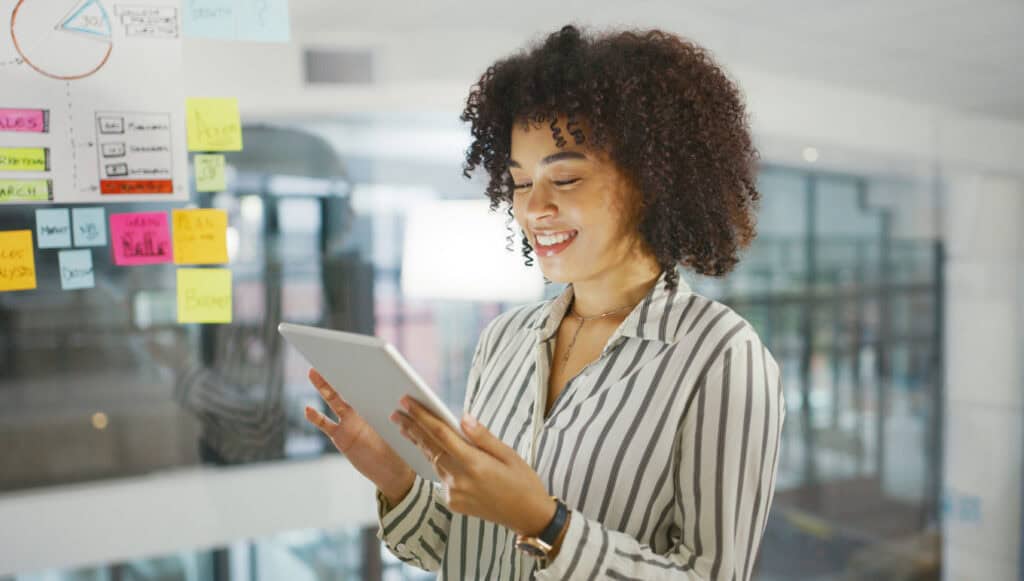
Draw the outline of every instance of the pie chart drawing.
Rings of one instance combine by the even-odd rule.
[[[113,49],[111,24],[107,11],[99,0],[19,0],[11,15],[10,32],[15,48],[25,63],[39,73],[48,77],[61,80],[74,80],[90,76],[100,70],[108,60]]]

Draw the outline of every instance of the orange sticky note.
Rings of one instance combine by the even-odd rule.
[[[182,268],[177,271],[178,323],[230,323],[232,319],[232,278],[230,269],[190,268]]]
[[[223,264],[228,262],[226,236],[228,221],[226,211],[215,209],[174,209],[172,213],[173,229],[173,252],[175,264]]]
[[[32,230],[17,230],[13,231],[0,231],[0,291],[34,290],[37,286],[34,259],[34,254],[32,234]]]

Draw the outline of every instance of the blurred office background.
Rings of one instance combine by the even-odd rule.
[[[245,151],[231,155],[228,192],[193,196],[194,204],[227,209],[236,316],[229,326],[175,324],[173,267],[118,268],[97,255],[97,286],[91,291],[0,294],[0,580],[117,580],[432,579],[392,558],[377,541],[373,489],[303,420],[302,406],[317,402],[301,358],[276,338],[276,323],[285,320],[378,335],[392,341],[455,409],[461,405],[470,358],[483,325],[506,309],[558,293],[506,248],[505,215],[487,213],[480,181],[461,178],[461,160],[469,135],[457,118],[470,86],[489,63],[570,22],[600,27],[659,27],[688,36],[709,48],[743,87],[762,158],[760,235],[737,271],[723,281],[684,275],[697,290],[731,305],[753,322],[782,366],[788,407],[774,505],[755,576],[758,580],[932,579],[1021,580],[1024,249],[1024,3],[1015,0],[797,1],[518,2],[514,3],[292,0],[292,43],[281,45],[185,40],[187,94],[238,96],[245,124]],[[30,220],[31,209],[4,208],[0,223]]]

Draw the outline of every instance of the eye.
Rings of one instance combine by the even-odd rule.
[[[571,185],[581,181],[579,178],[575,178],[567,180],[552,180],[558,186],[562,186]]]
[[[518,190],[531,187],[533,185],[529,183],[524,183],[526,184],[514,184],[513,189]]]

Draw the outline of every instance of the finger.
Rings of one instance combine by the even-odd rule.
[[[418,437],[411,434],[407,428],[403,427],[401,430],[406,438],[413,442],[425,457],[432,465],[441,482],[446,482],[450,473],[450,467],[446,468],[443,464],[450,456],[444,451],[429,444],[425,443],[425,438],[430,438],[421,433]],[[453,464],[453,460],[447,460],[449,464]]]
[[[424,433],[428,434],[435,441],[447,452],[461,458],[471,447],[461,435],[454,430],[445,422],[440,419],[429,410],[411,397],[404,397],[409,405],[408,414]]]
[[[463,429],[471,441],[478,448],[506,463],[518,458],[518,453],[499,438],[492,433],[482,424],[481,424],[468,414],[465,413],[462,421]]]
[[[309,378],[311,382],[317,390],[325,402],[336,415],[340,416],[345,412],[351,408],[348,404],[333,388],[315,369],[311,369],[309,373]]]
[[[405,413],[400,411],[396,411],[394,416],[398,421],[402,435],[417,445],[428,460],[432,462],[435,457],[444,458],[449,457],[450,453],[428,433]],[[436,469],[440,463],[440,459],[435,464]]]
[[[334,429],[338,427],[338,424],[317,410],[309,406],[305,406],[305,416],[308,421],[329,437],[332,437]]]
[[[431,451],[438,451],[442,449],[441,445],[433,440],[433,438],[428,434],[407,414],[401,411],[395,411],[392,416],[398,424],[403,435],[422,449],[425,449],[425,454]]]

